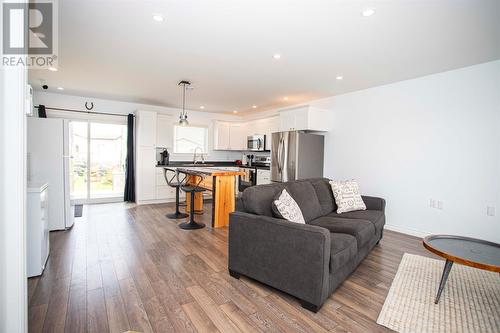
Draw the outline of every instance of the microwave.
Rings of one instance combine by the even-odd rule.
[[[247,137],[247,150],[254,151],[264,151],[265,149],[265,142],[266,136],[264,135],[253,135]]]

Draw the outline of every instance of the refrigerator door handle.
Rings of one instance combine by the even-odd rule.
[[[278,148],[278,161],[277,159],[278,170],[281,176],[282,170],[282,166],[281,161],[282,157],[283,139],[284,138],[280,138]]]

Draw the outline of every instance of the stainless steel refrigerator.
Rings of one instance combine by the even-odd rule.
[[[319,177],[323,177],[324,147],[324,136],[296,131],[290,131],[286,132],[272,133],[271,160],[271,181],[276,182],[284,182],[293,180]]]

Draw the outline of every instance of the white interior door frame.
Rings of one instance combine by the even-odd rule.
[[[0,332],[27,332],[27,285],[26,262],[26,194],[27,183],[26,160],[26,117],[25,112],[27,92],[27,70],[23,65],[14,67],[0,67]],[[20,22],[18,29],[20,33],[14,37],[23,40],[22,30],[24,31],[23,22]],[[0,24],[0,36],[4,33]],[[3,14],[0,5],[0,18]]]

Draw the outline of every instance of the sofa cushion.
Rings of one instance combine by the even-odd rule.
[[[362,210],[366,210],[366,206],[361,197],[358,184],[356,180],[337,181],[333,180],[330,182],[337,207],[338,205],[337,212],[338,214],[353,211]]]
[[[331,217],[347,218],[367,220],[372,222],[375,226],[377,233],[381,231],[385,222],[385,216],[382,211],[374,210],[366,210],[362,211],[355,211],[338,214],[335,211],[327,215]]]
[[[331,251],[330,268],[330,272],[334,273],[341,268],[350,262],[354,265],[356,259],[357,249],[357,243],[355,237],[351,235],[343,233],[331,233]]]
[[[357,242],[357,247],[358,249],[362,247],[368,243],[375,235],[375,227],[373,223],[367,220],[355,219],[341,218],[339,217],[323,216],[309,222],[308,224],[315,225],[325,228],[329,230],[333,233],[344,233],[349,234],[355,237]]]
[[[329,180],[325,178],[321,178],[317,179],[310,179],[311,183],[315,190],[321,207],[322,212],[322,216],[326,215],[334,211],[336,211],[337,207],[332,191],[332,189],[329,183]]]
[[[248,188],[244,190],[241,196],[244,208],[246,212],[253,214],[266,216],[273,217],[272,207],[272,203],[276,195],[276,194],[280,193],[285,186],[284,184],[277,183],[273,183],[273,184],[254,186]]]
[[[302,212],[304,218],[306,222],[310,221],[323,215],[322,212],[320,203],[313,186],[309,181],[299,181],[287,183],[286,187],[290,194],[299,206]]]
[[[281,191],[283,192],[278,194],[272,204],[272,210],[274,215],[292,222],[305,224],[304,218],[300,208],[297,203],[293,198],[288,192],[286,188]]]

